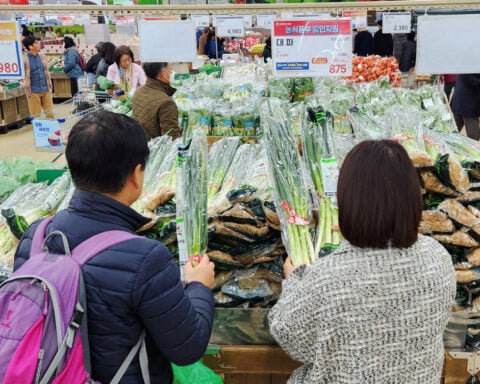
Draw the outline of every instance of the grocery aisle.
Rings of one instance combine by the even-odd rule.
[[[19,129],[10,130],[7,134],[0,134],[0,157],[11,160],[16,157],[25,156],[30,157],[35,160],[53,161],[62,166],[65,164],[65,158],[63,154],[59,157],[59,153],[45,152],[40,152],[35,149],[33,133],[31,124],[26,124],[25,126]]]

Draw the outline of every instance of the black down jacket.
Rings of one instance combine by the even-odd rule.
[[[82,267],[87,293],[88,326],[92,363],[92,377],[106,384],[111,380],[132,347],[137,341],[143,329],[147,330],[147,346],[151,383],[169,383],[173,382],[170,362],[180,365],[190,364],[201,358],[207,346],[213,325],[214,305],[211,290],[199,282],[189,284],[185,289],[180,280],[180,272],[169,251],[158,241],[145,238],[134,238],[110,248],[97,255]],[[100,194],[77,190],[68,209],[58,212],[47,229],[47,233],[57,230],[61,231],[67,236],[71,248],[94,235],[107,230],[122,230],[133,232],[143,226],[148,220],[129,207]],[[14,269],[18,269],[29,256],[33,233],[38,224],[33,224],[25,234],[20,243],[15,256]],[[143,383],[138,360],[134,359],[122,380],[122,384]],[[48,244],[51,252],[64,253],[59,236],[54,236]]]

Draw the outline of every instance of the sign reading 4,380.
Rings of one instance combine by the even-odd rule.
[[[0,56],[0,79],[22,79],[24,76],[23,64],[21,56],[21,52],[20,43],[17,37],[18,36],[17,25],[15,22],[10,22],[0,21],[0,50],[2,53]]]

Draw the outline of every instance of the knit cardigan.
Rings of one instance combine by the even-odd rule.
[[[294,270],[285,282],[280,299],[269,313],[270,331],[282,348],[294,359],[304,363],[290,377],[288,384],[312,383],[319,384],[439,384],[441,376],[444,352],[442,336],[450,315],[450,309],[454,301],[456,286],[455,275],[450,255],[436,240],[420,235],[417,242],[409,248],[367,249],[358,248],[344,241],[339,249],[331,254],[318,260],[308,267],[301,266]]]

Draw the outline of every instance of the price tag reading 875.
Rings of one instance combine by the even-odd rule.
[[[243,37],[245,34],[245,25],[243,17],[228,16],[224,17],[217,17],[216,34],[219,37]]]
[[[21,79],[24,77],[23,64],[21,53],[20,44],[17,38],[17,26],[15,22],[0,22],[0,49],[1,53],[0,60],[0,79]]]
[[[409,33],[411,30],[411,16],[410,12],[398,12],[394,13],[384,13],[382,17],[383,23],[382,29],[384,33]]]
[[[288,77],[293,76],[349,76],[352,72],[352,46],[351,19],[332,19],[330,20],[274,20],[272,40],[272,56],[275,75]]]

